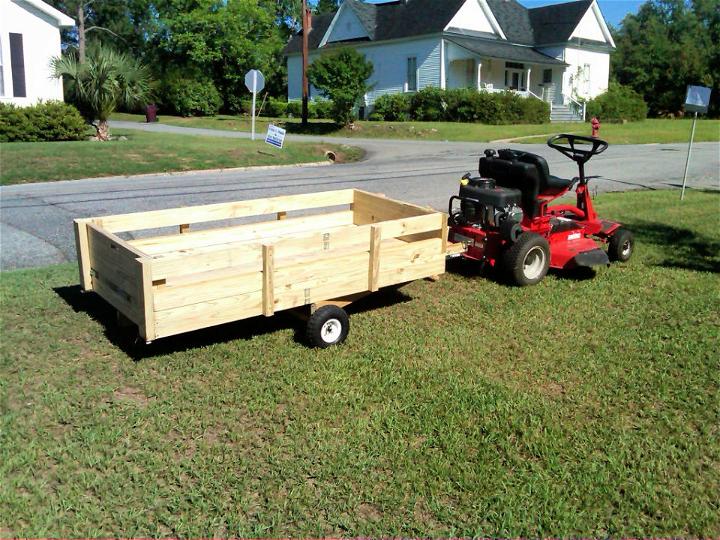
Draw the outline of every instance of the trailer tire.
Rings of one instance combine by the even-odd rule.
[[[325,348],[342,343],[346,338],[349,332],[349,328],[350,324],[348,314],[342,309],[336,306],[330,305],[326,305],[316,310],[310,317],[307,323],[306,330],[306,337],[311,346],[319,348]]]
[[[634,251],[634,237],[631,231],[623,228],[618,228],[610,238],[608,248],[608,258],[612,261],[626,262],[630,259]]]
[[[518,238],[502,255],[502,266],[509,279],[514,285],[523,286],[534,285],[542,281],[549,269],[550,251],[548,241],[543,237],[533,232],[523,232]]]

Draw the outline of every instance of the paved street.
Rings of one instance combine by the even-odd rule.
[[[457,191],[457,181],[464,172],[477,171],[477,159],[484,148],[509,146],[491,144],[371,140],[324,138],[327,142],[351,144],[363,147],[367,153],[366,159],[358,163],[317,167],[293,167],[268,170],[205,172],[91,179],[0,187],[0,266],[3,270],[39,266],[75,260],[74,240],[71,223],[73,218],[202,204],[353,187],[384,193],[391,197],[444,209],[449,196]],[[659,189],[678,186],[681,182],[687,144],[613,146],[587,164],[587,175],[600,175],[591,180],[591,187],[599,192],[644,188]],[[697,143],[694,148],[689,184],[693,188],[720,188],[720,143]],[[576,166],[565,157],[543,145],[519,145],[522,149],[538,153],[548,158],[552,174],[569,177],[577,174]],[[186,132],[187,128],[114,122],[113,127]],[[245,133],[191,130],[227,137],[247,137]],[[308,137],[288,136],[295,141]]]

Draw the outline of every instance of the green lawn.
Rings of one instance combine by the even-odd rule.
[[[74,264],[1,275],[0,413],[0,536],[266,536],[593,536],[720,536],[720,401],[718,193],[690,191],[681,205],[677,190],[601,194],[596,201],[603,216],[625,220],[638,236],[635,259],[600,271],[594,279],[552,275],[535,288],[511,288],[457,266],[437,283],[416,282],[396,293],[380,292],[354,310],[350,338],[340,349],[311,350],[296,341],[299,325],[290,315],[254,319],[139,346],[114,326],[114,315],[94,294],[80,294]]]
[[[354,129],[338,129],[334,123],[322,120],[313,120],[308,128],[303,129],[298,120],[257,118],[256,128],[257,132],[265,132],[269,123],[285,126],[290,132],[349,137],[388,138],[484,142],[536,135],[542,136],[517,142],[545,142],[550,135],[564,132],[590,135],[591,129],[589,124],[567,123],[536,125],[527,124],[495,126],[491,125],[444,122],[357,122]],[[602,124],[600,135],[612,144],[629,144],[687,142],[690,136],[691,120],[650,119],[643,122],[632,122],[625,124]],[[213,117],[186,118],[161,115],[160,122],[170,125],[244,131],[250,131],[250,121],[249,117],[220,115]],[[703,120],[698,121],[695,141],[720,141],[720,120]],[[142,121],[144,116],[118,113],[112,117],[118,120]]]
[[[288,142],[282,150],[266,144],[262,141],[194,136],[147,133],[132,131],[112,130],[116,140],[101,143],[93,141],[61,142],[5,143],[0,146],[0,185],[61,180],[91,177],[237,167],[315,162],[325,160],[325,150],[333,149],[341,161],[358,159],[362,154],[358,148],[329,144]]]

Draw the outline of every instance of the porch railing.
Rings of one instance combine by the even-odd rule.
[[[581,114],[583,122],[586,120],[586,103],[582,103],[575,99],[571,96],[563,94],[563,98],[566,102],[570,102],[575,110]]]

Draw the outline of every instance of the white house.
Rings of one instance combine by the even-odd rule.
[[[23,106],[35,104],[40,100],[63,100],[62,80],[52,78],[50,74],[50,61],[61,54],[61,44],[60,29],[75,26],[74,20],[40,0],[0,0],[0,102],[11,103]]]
[[[378,96],[389,93],[412,92],[430,86],[445,88],[470,87],[489,92],[512,90],[530,99],[543,99],[551,104],[553,120],[577,119],[582,113],[577,104],[578,98],[593,98],[608,88],[610,54],[616,47],[596,0],[582,0],[527,10],[515,0],[399,0],[373,5],[359,0],[344,0],[337,12],[313,17],[311,30],[308,36],[311,62],[326,50],[340,46],[354,46],[374,63],[374,73],[369,82],[373,87],[365,96],[365,109],[369,110]],[[292,37],[285,50],[288,72],[288,100],[301,99],[301,59],[302,31]],[[311,88],[311,98],[319,95],[315,88]]]

